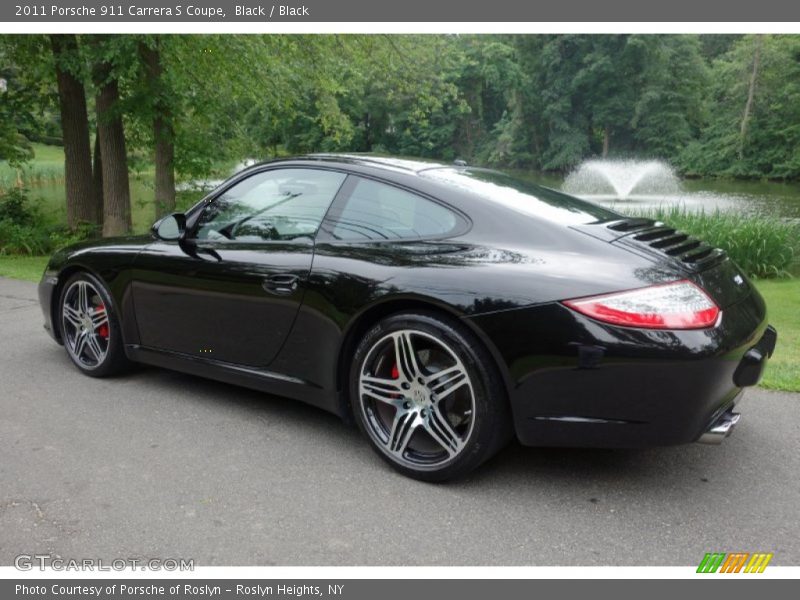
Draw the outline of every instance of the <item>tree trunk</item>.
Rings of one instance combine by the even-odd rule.
[[[540,166],[543,162],[542,157],[542,152],[540,138],[537,126],[532,126],[532,140],[534,153],[536,164]]]
[[[98,90],[96,101],[97,120],[102,168],[102,183],[104,203],[103,236],[108,237],[130,233],[131,223],[130,195],[126,147],[122,120],[119,110],[119,92],[117,79],[112,76],[110,63],[100,63],[95,66],[93,73],[95,84]]]
[[[602,157],[607,158],[609,150],[610,138],[610,130],[609,126],[604,126],[603,137]]]
[[[163,70],[158,37],[153,48],[143,43],[139,45],[140,55],[144,65],[148,91],[152,99],[153,121],[153,134],[155,142],[155,208],[156,218],[175,211],[174,140],[173,115],[168,102],[163,79]]]
[[[174,168],[174,134],[170,116],[158,116],[154,117],[154,135],[156,140],[155,151],[155,202],[157,217],[175,211],[176,198]]]
[[[749,82],[748,95],[743,114],[741,123],[738,156],[741,161],[743,158],[744,150],[748,129],[749,121],[751,117],[754,100],[755,91],[760,63],[760,57],[762,41],[762,36],[758,35],[755,39],[755,43],[752,69]]]
[[[99,232],[103,231],[102,230],[104,206],[103,199],[103,187],[102,164],[102,160],[100,148],[99,131],[95,135],[93,155],[93,165],[92,169],[93,179],[93,190],[95,207],[95,211]]]
[[[91,155],[88,120],[84,85],[80,78],[70,71],[67,66],[77,60],[78,44],[76,35],[50,35],[50,41],[55,62],[65,159],[65,180],[67,219],[68,227],[73,231],[80,223],[98,224],[93,196]]]

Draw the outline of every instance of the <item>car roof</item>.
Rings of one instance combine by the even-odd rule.
[[[416,158],[401,158],[369,153],[315,153],[276,159],[263,162],[252,166],[256,167],[265,164],[273,165],[279,163],[306,162],[310,161],[323,163],[353,165],[383,169],[408,174],[417,174],[425,170],[449,167],[453,166],[436,161]]]
[[[525,185],[531,189],[528,194],[537,201],[521,209],[520,202],[524,202],[524,198],[512,202],[516,196],[512,192],[508,198],[496,194],[491,180],[487,184],[489,194],[463,182],[451,182],[447,172],[469,176],[481,174],[508,176],[501,171],[466,165],[461,161],[450,164],[432,160],[396,157],[367,153],[316,153],[274,159],[251,165],[229,178],[221,187],[230,186],[254,173],[273,168],[319,168],[345,171],[352,174],[376,179],[411,190],[415,193],[442,202],[472,222],[470,232],[482,240],[492,240],[499,234],[505,243],[515,239],[524,244],[534,238],[541,240],[557,232],[562,239],[567,228],[552,229],[553,223],[574,226],[602,219],[588,208],[603,210],[616,217],[613,212],[530,182]],[[215,190],[195,206],[201,205],[216,194]],[[530,229],[534,224],[541,229],[533,237]],[[576,210],[574,203],[587,205]],[[584,220],[579,217],[584,213],[588,215]],[[575,234],[585,238],[583,233]]]

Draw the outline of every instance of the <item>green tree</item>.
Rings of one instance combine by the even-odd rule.
[[[89,43],[92,81],[96,92],[95,100],[97,135],[100,151],[100,164],[102,175],[103,205],[103,235],[107,237],[128,234],[132,227],[131,214],[129,173],[127,143],[123,121],[124,106],[121,100],[121,79],[127,75],[132,67],[132,56],[136,56],[135,40],[128,36],[103,36],[91,36]]]
[[[155,181],[154,200],[156,217],[173,212],[175,208],[176,193],[175,186],[175,128],[172,97],[174,93],[164,73],[164,61],[162,57],[163,42],[161,36],[151,36],[139,41],[139,53],[142,65],[142,80],[141,88],[148,101],[144,106],[151,111],[152,133],[154,152]]]
[[[636,151],[663,158],[674,159],[686,145],[698,136],[707,114],[707,101],[706,94],[709,76],[708,69],[702,57],[699,37],[688,35],[676,36],[643,36],[646,52],[642,75],[642,85],[636,101],[631,122]]]
[[[93,183],[89,125],[84,80],[86,76],[84,58],[76,35],[50,35],[50,40],[58,92],[65,160],[65,177],[67,220],[68,227],[74,230],[80,225],[86,223],[97,225],[101,222],[102,197],[96,195]]]
[[[27,138],[23,132],[32,130],[36,128],[36,118],[32,107],[35,103],[33,91],[29,86],[22,68],[14,58],[16,47],[8,40],[3,40],[0,44],[0,160],[7,160],[11,165],[18,166],[31,158],[32,154],[31,148]]]
[[[770,35],[758,36],[749,35],[737,40],[729,51],[713,62],[711,68],[711,109],[706,123],[698,139],[690,144],[680,156],[680,166],[690,173],[747,177],[796,178],[800,176],[800,36],[790,35],[774,36]]]

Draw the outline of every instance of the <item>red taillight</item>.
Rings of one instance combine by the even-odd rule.
[[[672,283],[662,284],[634,290],[591,297],[564,301],[565,305],[581,313],[600,321],[630,327],[661,329],[695,329],[711,327],[716,323],[720,313],[719,308],[701,288],[686,279]]]

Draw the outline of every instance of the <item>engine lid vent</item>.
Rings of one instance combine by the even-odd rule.
[[[722,250],[709,245],[685,233],[654,220],[645,218],[630,218],[611,222],[606,225],[608,229],[622,234],[614,241],[626,243],[636,246],[645,246],[660,254],[676,258],[691,268],[700,271],[718,263],[726,257],[726,253]]]

